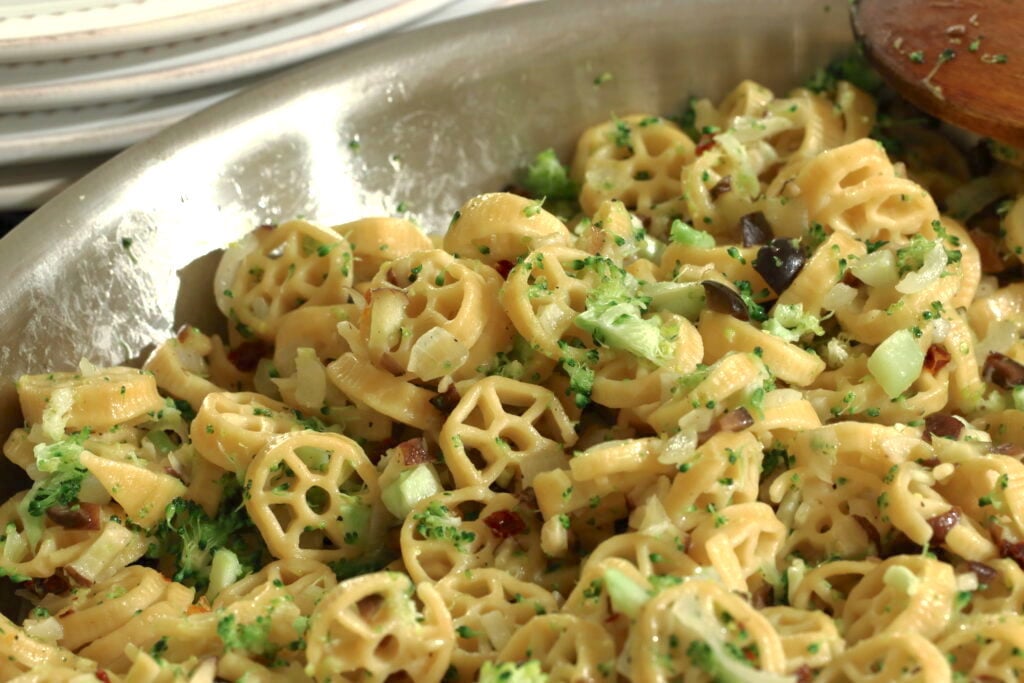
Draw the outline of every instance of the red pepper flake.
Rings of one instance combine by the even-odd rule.
[[[713,147],[715,143],[714,137],[707,134],[703,134],[695,148],[695,155],[699,156]]]
[[[949,352],[944,347],[933,344],[928,347],[925,357],[923,369],[934,375],[949,363],[951,356]]]
[[[930,443],[933,435],[938,437],[951,439],[955,440],[959,438],[964,429],[964,424],[953,416],[945,413],[934,413],[926,417],[923,438],[926,442]]]
[[[95,678],[103,683],[112,683],[107,672],[101,669],[97,669],[94,673]]]
[[[407,440],[400,443],[395,447],[401,455],[406,466],[413,466],[431,461],[432,459],[428,450],[425,439],[421,437]]]
[[[930,542],[939,544],[944,542],[950,530],[958,524],[962,513],[958,507],[953,507],[944,513],[932,517],[926,520],[933,532]]]
[[[100,505],[93,503],[80,503],[73,506],[54,505],[46,510],[47,517],[55,523],[67,529],[99,530],[101,518]]]
[[[794,671],[795,683],[812,683],[814,677],[812,669],[806,664],[803,664]]]
[[[227,357],[230,362],[239,370],[243,372],[250,372],[255,370],[259,362],[259,360],[270,355],[272,350],[264,341],[255,340],[253,341],[247,341],[228,351]]]
[[[497,538],[502,539],[517,535],[526,531],[526,525],[517,512],[510,510],[498,510],[488,515],[483,521]]]

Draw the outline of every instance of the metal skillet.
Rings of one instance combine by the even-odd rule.
[[[551,145],[565,157],[582,128],[615,114],[680,112],[690,94],[719,97],[742,78],[753,78],[774,89],[791,88],[851,41],[844,0],[780,0],[752,3],[747,0],[551,0],[400,35],[312,62],[205,111],[124,152],[52,200],[0,242],[0,439],[21,422],[12,382],[23,373],[73,367],[82,356],[97,364],[136,363],[155,344],[185,322],[216,331],[220,325],[210,289],[218,250],[259,224],[300,216],[329,225],[363,216],[396,213],[401,202],[427,229],[441,230],[466,196],[504,186],[536,152]],[[4,477],[3,498],[23,486],[13,475]]]

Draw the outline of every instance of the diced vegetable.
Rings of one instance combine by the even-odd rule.
[[[869,358],[867,365],[869,371],[890,398],[896,398],[909,388],[919,376],[923,367],[925,355],[914,336],[909,330],[898,330],[878,345]]]

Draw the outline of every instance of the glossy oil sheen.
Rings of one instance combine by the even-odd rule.
[[[850,42],[846,0],[643,0],[551,0],[405,34],[321,59],[224,102],[123,153],[55,198],[0,243],[0,439],[20,422],[12,380],[23,373],[72,368],[83,355],[97,365],[137,362],[159,341],[186,322],[212,331],[220,328],[210,284],[219,248],[260,224],[301,216],[327,225],[395,211],[401,201],[427,230],[441,232],[465,197],[505,186],[536,152],[551,145],[566,159],[582,129],[616,114],[681,112],[690,94],[719,98],[744,77],[781,91],[795,86]],[[7,494],[23,484],[4,476]]]

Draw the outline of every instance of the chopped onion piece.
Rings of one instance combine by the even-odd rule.
[[[907,330],[898,330],[878,345],[867,361],[868,370],[890,398],[896,398],[909,388],[919,376],[923,367],[925,355],[911,332]]]
[[[450,374],[462,366],[468,358],[470,350],[448,331],[440,327],[435,327],[428,331],[419,338],[411,348],[408,365],[408,370],[423,380],[428,381]]]
[[[899,280],[899,276],[894,253],[890,250],[879,250],[861,257],[852,263],[850,270],[859,280],[872,287],[879,288],[886,288],[894,286]]]
[[[325,370],[313,348],[303,347],[296,350],[296,383],[295,399],[301,407],[308,411],[318,411],[325,403],[327,383]]]
[[[855,299],[857,295],[857,290],[849,285],[839,282],[832,287],[825,296],[822,301],[822,305],[826,310],[835,311],[845,307],[852,303]]]
[[[920,269],[907,273],[896,285],[896,290],[901,293],[908,294],[917,293],[924,289],[939,278],[949,262],[946,253],[941,243],[937,241],[925,255]]]

